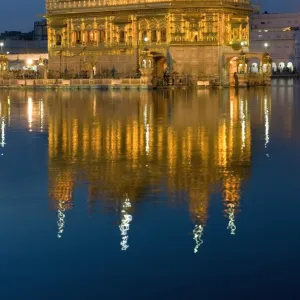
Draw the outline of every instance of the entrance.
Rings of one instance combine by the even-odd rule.
[[[157,78],[163,78],[165,72],[167,68],[167,59],[163,56],[154,56],[154,67],[153,76],[155,76]]]
[[[238,57],[232,57],[229,61],[228,67],[228,71],[229,81],[230,86],[235,86],[236,84],[236,75],[234,75],[238,72],[238,68],[237,61]]]

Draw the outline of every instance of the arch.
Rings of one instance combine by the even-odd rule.
[[[61,33],[59,32],[57,32],[55,36],[56,44],[58,46],[60,46],[62,42],[62,40]]]
[[[151,32],[151,42],[157,42],[157,30],[156,29],[152,29]]]
[[[167,30],[164,26],[162,29],[161,27],[161,41],[162,43],[166,43],[167,41]]]
[[[285,67],[285,63],[284,62],[280,62],[278,66],[279,72],[282,73],[284,71]]]
[[[232,87],[233,86],[236,84],[236,74],[238,71],[238,65],[237,60],[238,62],[238,57],[236,56],[232,57],[227,58],[227,63],[226,63],[228,75],[229,83]]]
[[[277,72],[277,64],[274,62],[273,61],[271,65],[272,69],[272,72]]]
[[[124,30],[122,28],[119,32],[119,41],[120,43],[124,43],[125,41],[126,35]]]
[[[292,62],[288,62],[287,65],[288,72],[292,73],[294,71],[294,67]]]
[[[149,26],[150,25],[148,20],[146,19],[142,19],[141,21],[140,19],[139,26],[139,27],[141,31],[144,30],[148,30]]]
[[[259,71],[259,66],[257,62],[252,62],[250,66],[250,72],[253,73],[258,73]]]
[[[148,25],[151,30],[155,30],[159,27],[159,23],[157,19],[155,18],[151,18],[149,22],[148,20]]]

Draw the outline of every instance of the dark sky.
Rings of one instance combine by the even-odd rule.
[[[7,30],[15,30],[28,31],[32,29],[34,20],[39,18],[38,15],[43,14],[45,9],[45,0],[1,0],[0,21],[0,32]],[[262,10],[265,11],[266,10],[270,12],[300,12],[300,0],[261,0],[262,6]]]

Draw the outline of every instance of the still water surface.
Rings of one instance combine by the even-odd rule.
[[[300,241],[300,203],[299,199],[300,157],[300,86],[294,85],[249,90],[193,91],[57,91],[0,91],[1,134],[0,139],[0,250],[1,264],[0,287],[1,299],[299,299]]]

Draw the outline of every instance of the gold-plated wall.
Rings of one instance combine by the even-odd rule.
[[[146,46],[154,56],[156,64],[161,58],[167,59],[169,65],[172,64],[172,69],[179,73],[200,76],[208,75],[217,78],[221,76],[223,53],[234,52],[241,49],[241,43],[249,46],[249,16],[251,9],[248,1],[194,1],[187,5],[180,1],[163,1],[159,3],[155,1],[147,1],[147,7],[136,1],[117,1],[112,3],[108,1],[100,10],[95,9],[97,2],[84,1],[81,7],[81,1],[47,1],[48,42],[50,59],[50,71],[63,71],[67,69],[69,73],[74,74],[84,70],[96,69],[96,74],[101,75],[115,67],[121,75],[132,75],[138,70],[140,53]],[[119,6],[123,4],[128,6]]]

